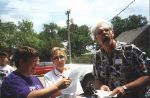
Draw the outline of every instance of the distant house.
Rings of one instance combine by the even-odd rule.
[[[133,43],[134,44],[141,49],[145,51],[149,50],[150,52],[150,25],[145,25],[145,26],[137,28],[138,29],[135,29],[121,33],[116,39],[117,40],[129,43]]]

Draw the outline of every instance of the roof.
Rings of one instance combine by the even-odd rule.
[[[137,28],[137,29],[130,30],[125,32],[123,32],[115,39],[123,42],[131,43],[143,32],[146,28],[150,26],[150,25],[145,25],[145,26]]]

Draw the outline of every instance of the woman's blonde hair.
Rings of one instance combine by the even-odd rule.
[[[59,50],[61,52],[64,53],[65,58],[67,61],[67,57],[66,50],[65,48],[57,47],[53,47],[51,51],[51,53],[52,59]]]

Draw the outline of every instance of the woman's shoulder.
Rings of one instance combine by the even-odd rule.
[[[44,77],[48,77],[52,75],[53,75],[53,71],[54,69],[50,71],[45,74],[44,73]]]
[[[7,64],[4,68],[5,69],[9,70],[13,70],[15,69],[11,66]]]
[[[5,78],[3,82],[3,84],[7,84],[5,85],[10,84],[18,84],[19,82],[19,84],[22,83],[23,83],[23,79],[18,76],[20,75],[16,74],[16,71],[15,71],[11,73],[6,77]]]

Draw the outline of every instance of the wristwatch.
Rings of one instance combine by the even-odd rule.
[[[128,90],[126,86],[124,85],[121,87],[124,89],[125,93],[128,93]]]
[[[127,88],[125,85],[121,87],[124,89],[125,91]]]

